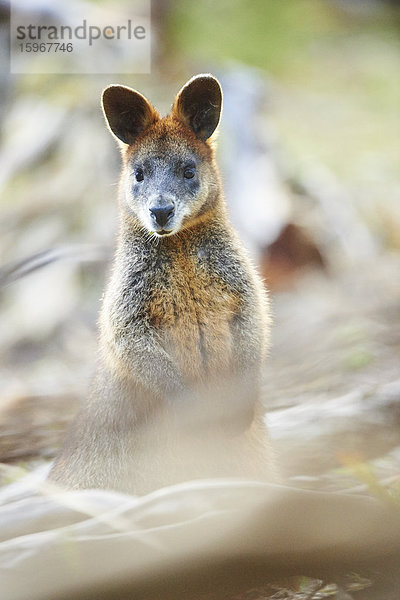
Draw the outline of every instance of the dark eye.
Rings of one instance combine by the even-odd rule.
[[[184,171],[184,176],[186,179],[190,179],[194,177],[195,173],[195,169],[193,168],[186,168]]]
[[[142,169],[136,169],[135,173],[135,177],[137,182],[140,182],[144,180],[144,174]]]

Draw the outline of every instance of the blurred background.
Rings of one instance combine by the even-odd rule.
[[[0,0],[1,67],[0,122],[0,461],[29,467],[54,457],[67,425],[85,394],[95,364],[97,312],[112,253],[117,222],[116,197],[120,162],[118,149],[105,126],[99,103],[102,88],[113,82],[135,87],[166,114],[178,89],[195,73],[211,72],[220,79],[224,92],[224,110],[219,139],[219,157],[230,215],[259,267],[271,293],[274,323],[270,355],[265,371],[264,394],[268,422],[284,475],[295,485],[336,490],[375,482],[399,489],[400,425],[400,120],[400,2],[377,0],[252,0],[184,0],[153,0],[151,18],[152,52],[151,73],[141,74],[10,74],[8,59],[8,5]],[[19,0],[14,9],[34,15],[51,15],[52,21],[63,22],[69,4]],[[128,17],[136,2],[86,1],[81,6],[116,10]]]

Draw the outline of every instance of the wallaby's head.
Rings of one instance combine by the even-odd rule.
[[[218,82],[212,75],[198,75],[187,82],[177,95],[170,115],[163,118],[143,95],[128,87],[116,85],[108,86],[103,93],[102,102],[105,117],[112,132],[119,141],[123,153],[122,198],[124,206],[146,230],[160,237],[175,234],[180,230],[191,225],[213,208],[218,197],[219,185],[210,138],[219,124],[222,102],[222,92]]]

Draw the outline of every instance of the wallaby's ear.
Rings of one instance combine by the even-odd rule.
[[[153,123],[159,119],[159,114],[152,106],[144,96],[129,87],[117,85],[111,85],[103,91],[102,98],[102,105],[105,116],[111,131],[117,138],[126,144],[130,145],[134,143],[138,135]]]
[[[211,75],[198,75],[189,80],[183,87],[178,94],[175,100],[172,111],[172,115],[178,118],[179,120],[192,129],[198,138],[204,141],[210,137],[216,128],[219,122],[222,105],[222,91],[219,82]]]

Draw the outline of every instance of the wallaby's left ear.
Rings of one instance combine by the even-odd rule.
[[[198,75],[189,80],[183,87],[178,94],[175,100],[172,111],[172,115],[178,118],[179,120],[192,129],[198,138],[204,141],[208,139],[215,130],[219,122],[222,105],[222,91],[219,82],[211,75]]]
[[[132,145],[140,133],[148,128],[153,123],[159,119],[159,115],[146,98],[138,92],[128,87],[119,85],[110,85],[103,91],[102,98],[102,105],[104,114],[112,133],[125,144]]]

